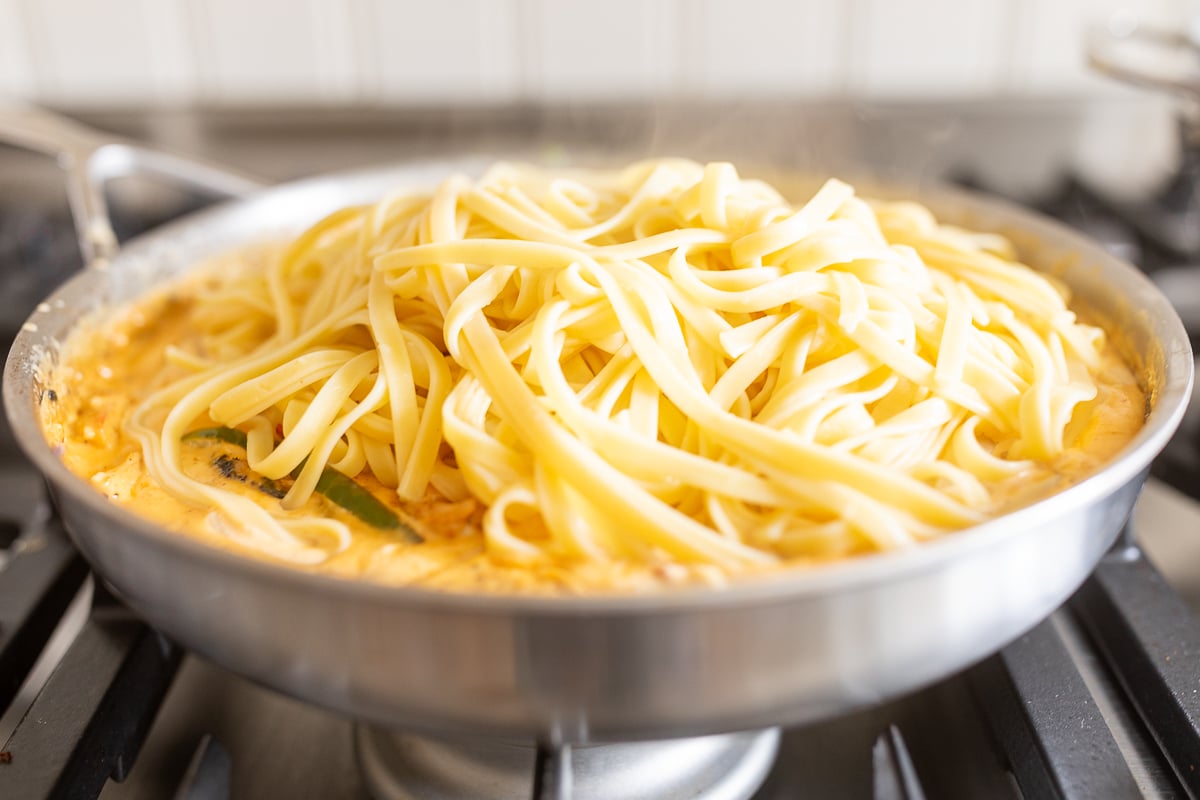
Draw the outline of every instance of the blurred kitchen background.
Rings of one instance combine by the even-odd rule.
[[[1121,192],[1148,185],[1169,171],[1176,156],[1173,101],[1163,94],[1125,89],[1087,67],[1085,36],[1098,25],[1122,29],[1137,21],[1184,29],[1195,4],[1186,0],[740,0],[135,0],[0,0],[0,98],[50,105],[189,152],[210,151],[273,178],[409,154],[416,147],[457,146],[477,134],[483,146],[589,141],[610,149],[615,139],[631,154],[672,147],[735,155],[742,149],[768,158],[867,165],[914,174],[940,173],[950,161],[976,162],[987,178],[1027,192],[1049,178],[1051,163],[1079,163]],[[299,152],[297,141],[331,133],[336,127],[341,145]]]
[[[136,141],[232,166],[269,182],[383,162],[464,152],[555,161],[613,161],[666,153],[836,174],[960,182],[1003,195],[1066,219],[1153,274],[1197,331],[1200,325],[1200,84],[1200,2],[1190,0],[441,0],[0,0],[0,114],[17,113],[22,105],[45,105]],[[6,301],[0,332],[14,330],[34,304],[80,264],[60,176],[50,159],[0,146],[0,292]],[[1200,505],[1165,486],[1200,491],[1200,421],[1194,413],[1161,465],[1150,542],[1185,593],[1200,602]],[[118,232],[129,235],[208,200],[160,182],[122,178],[109,189]],[[1091,63],[1099,59],[1153,78],[1135,87]]]
[[[1113,87],[1089,73],[1084,64],[1083,31],[1118,14],[1170,25],[1183,24],[1192,3],[1181,0],[853,0],[440,0],[0,0],[0,93],[73,108],[231,106],[487,105],[691,97],[798,99],[827,98],[956,100],[1020,96],[1042,98],[1112,93]]]

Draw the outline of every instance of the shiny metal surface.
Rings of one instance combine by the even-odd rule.
[[[674,740],[567,747],[567,785],[553,785],[532,796],[539,800],[642,800],[748,800],[761,785],[775,759],[781,731],[770,729]],[[434,738],[361,725],[355,731],[357,758],[370,794],[376,800],[455,800],[478,797],[493,800],[527,800],[534,785],[535,749],[532,745],[490,740]]]
[[[1047,616],[1089,573],[1128,517],[1149,463],[1176,427],[1191,389],[1192,361],[1187,338],[1170,304],[1140,273],[1055,223],[981,197],[931,188],[904,189],[948,220],[1011,234],[1029,262],[1058,274],[1087,306],[1107,320],[1142,365],[1154,403],[1145,428],[1108,469],[1054,497],[973,529],[910,550],[741,584],[723,591],[695,589],[651,596],[558,598],[480,597],[385,587],[312,575],[219,552],[155,526],[108,502],[63,466],[42,438],[35,416],[40,368],[83,313],[125,301],[216,251],[295,229],[342,205],[371,199],[401,184],[430,183],[454,170],[477,171],[479,159],[418,163],[312,179],[271,189],[165,226],[128,244],[105,271],[86,271],[49,297],[18,337],[6,366],[3,398],[19,442],[50,481],[66,522],[83,553],[129,604],[182,644],[263,684],[357,717],[393,726],[583,742],[696,735],[820,718],[930,683],[985,656]]]

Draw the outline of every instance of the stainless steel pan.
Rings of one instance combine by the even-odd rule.
[[[44,143],[49,135],[76,170],[82,239],[100,258],[47,299],[18,336],[7,362],[4,384],[5,407],[22,447],[47,477],[79,550],[132,607],[185,646],[261,683],[360,718],[397,726],[461,733],[551,737],[573,742],[682,736],[809,720],[878,701],[940,678],[991,653],[1050,613],[1085,579],[1127,519],[1149,465],[1176,427],[1191,389],[1192,361],[1187,337],[1168,301],[1136,270],[1063,227],[1025,211],[965,193],[926,187],[915,195],[946,219],[1013,234],[1032,264],[1055,271],[1120,334],[1141,361],[1153,404],[1144,429],[1109,468],[1056,496],[967,531],[912,549],[740,584],[732,588],[625,597],[480,597],[383,586],[313,575],[220,552],[152,524],[107,500],[66,469],[47,445],[36,420],[39,367],[85,311],[128,300],[212,254],[265,235],[295,230],[338,206],[374,198],[399,184],[430,183],[454,170],[474,170],[478,162],[416,163],[317,178],[263,190],[154,230],[116,250],[86,166],[111,155],[76,128],[67,136],[53,119],[37,116],[4,118],[0,133]],[[172,172],[180,165],[125,146],[126,163]],[[235,191],[245,185],[189,168],[185,177]]]

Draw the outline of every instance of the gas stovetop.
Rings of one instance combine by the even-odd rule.
[[[1200,515],[1178,492],[1200,491],[1200,428],[1193,417],[1155,466],[1152,482],[1123,538],[1080,591],[1051,617],[980,665],[914,694],[826,722],[783,730],[757,798],[829,797],[854,798],[1184,797],[1200,795],[1200,622],[1138,545],[1195,537]],[[408,795],[379,775],[378,748],[366,748],[381,736],[344,718],[260,688],[180,649],[146,626],[94,582],[62,530],[39,477],[17,452],[6,427],[0,431],[0,798],[287,798],[433,797],[432,790]],[[34,303],[79,264],[72,230],[61,203],[39,205],[0,196],[0,278],[10,313],[0,318],[0,331],[14,331]],[[1186,256],[1160,248],[1116,206],[1078,180],[1063,180],[1056,189],[1025,200],[1082,228],[1151,272],[1172,277],[1191,263]],[[176,199],[115,220],[130,234],[194,205],[195,198]],[[539,789],[532,746],[517,758],[523,774],[503,776],[512,795],[481,792],[482,796],[529,796]],[[619,774],[585,796],[618,797],[653,797]],[[413,736],[398,740],[400,749],[447,755],[464,745]],[[450,780],[433,766],[420,778],[426,787]],[[483,785],[500,786],[497,772],[483,775]],[[602,757],[577,750],[578,764]],[[702,791],[687,796],[731,797]],[[1173,576],[1179,564],[1163,562]]]

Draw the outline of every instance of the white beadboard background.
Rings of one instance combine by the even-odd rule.
[[[446,105],[763,96],[934,99],[1082,94],[1107,92],[1111,84],[1087,73],[1082,50],[1084,30],[1120,11],[1179,26],[1194,6],[1189,0],[651,0],[79,0],[0,0],[0,95],[74,107],[218,105],[247,106],[415,104]]]

